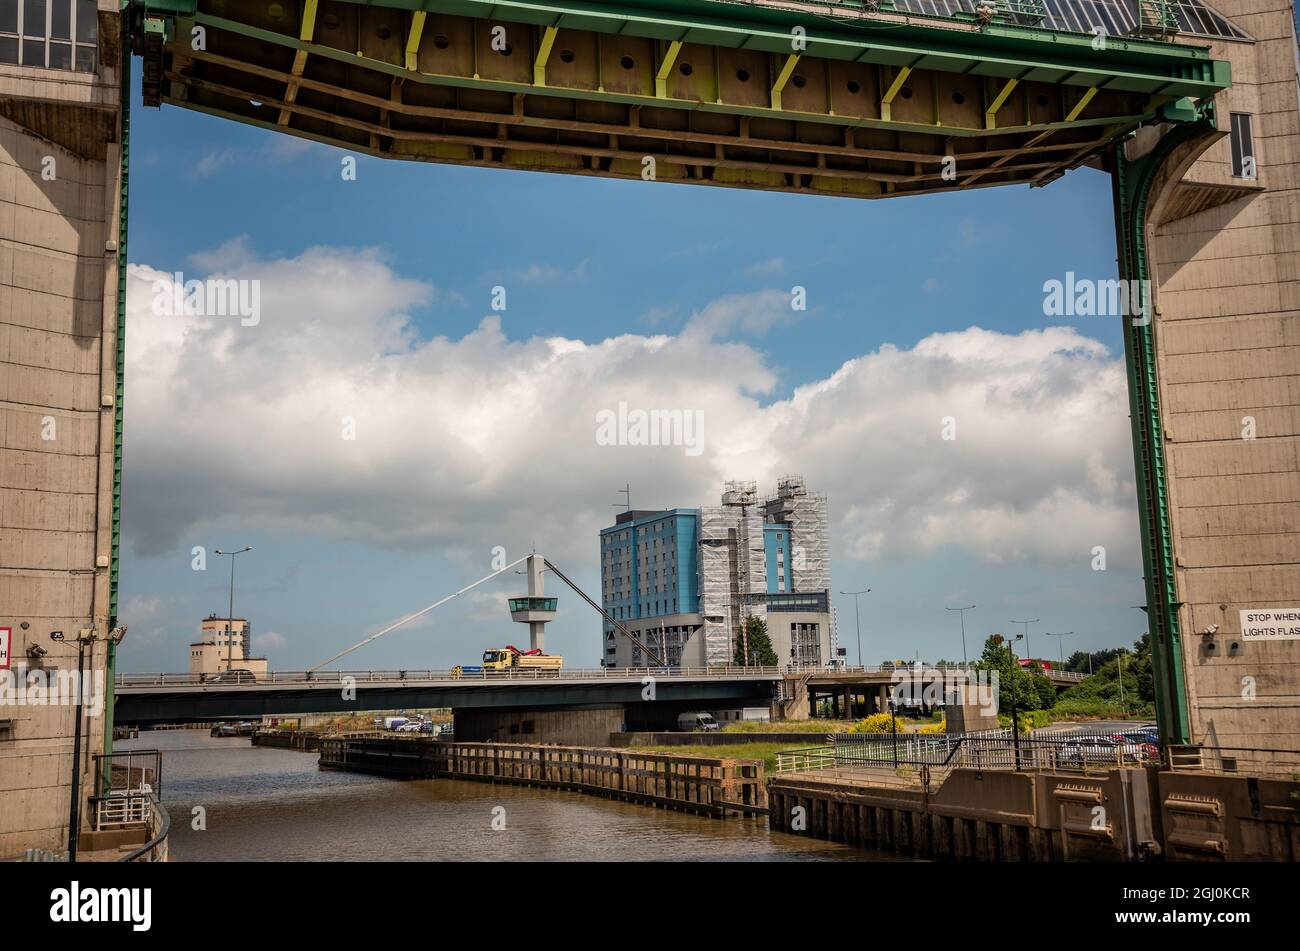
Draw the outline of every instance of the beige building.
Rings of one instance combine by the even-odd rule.
[[[221,618],[211,615],[202,621],[200,640],[189,645],[189,673],[209,676],[230,670],[251,672],[260,678],[267,673],[267,659],[250,657],[247,653],[250,640],[251,628],[247,620],[242,618]]]
[[[199,639],[190,645],[190,673],[208,676],[230,670],[247,670],[258,677],[264,677],[266,672],[266,657],[251,657],[247,655],[248,636],[252,632],[245,617],[228,618],[212,615],[204,618]]]

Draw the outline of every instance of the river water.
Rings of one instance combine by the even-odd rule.
[[[138,739],[117,742],[114,749],[162,749],[162,798],[171,816],[170,855],[172,861],[271,860],[291,861],[404,860],[562,861],[731,860],[770,861],[897,860],[896,856],[769,830],[765,819],[713,819],[568,792],[447,780],[400,780],[318,769],[318,754],[252,746],[248,738],[213,738],[204,730],[143,732]],[[195,807],[201,807],[205,830],[196,830]]]

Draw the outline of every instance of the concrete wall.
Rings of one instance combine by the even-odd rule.
[[[551,743],[603,747],[608,745],[611,733],[621,732],[624,728],[625,713],[623,706],[600,706],[553,710],[531,710],[523,709],[485,710],[459,709],[454,712],[454,734],[457,742]]]
[[[76,671],[78,631],[93,627],[101,639],[108,634],[112,499],[116,324],[116,207],[119,160],[116,138],[118,90],[116,4],[103,1],[99,72],[77,73],[16,66],[0,66],[0,626],[13,628],[13,666],[27,663],[29,647],[43,648],[45,670]],[[66,847],[72,760],[73,706],[10,704],[0,706],[0,719],[10,722],[0,733],[0,859],[32,847],[59,851]],[[102,748],[103,716],[87,716],[80,769],[90,771],[90,755]],[[87,667],[103,676],[108,648],[102,639],[90,649]],[[63,642],[51,640],[51,631],[64,631]]]
[[[1182,177],[1153,196],[1151,258],[1158,286],[1156,326],[1157,362],[1169,476],[1176,573],[1193,739],[1231,746],[1300,749],[1300,640],[1243,643],[1239,637],[1241,608],[1300,608],[1300,110],[1296,79],[1296,42],[1289,0],[1216,0],[1215,7],[1256,38],[1255,43],[1221,41],[1211,44],[1213,56],[1232,62],[1233,86],[1217,99],[1219,129],[1229,130],[1229,112],[1252,113],[1258,182],[1232,178],[1228,136],[1212,144]],[[1255,439],[1243,438],[1248,416],[1255,421]],[[1216,636],[1201,634],[1217,624]]]

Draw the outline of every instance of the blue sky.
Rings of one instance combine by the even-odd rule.
[[[957,618],[943,607],[977,603],[967,617],[969,647],[1013,618],[1040,617],[1034,632],[1075,630],[1066,649],[1131,643],[1143,629],[1141,581],[1117,319],[1043,317],[1043,281],[1073,272],[1104,280],[1116,276],[1109,178],[1083,169],[1043,189],[1013,188],[875,202],[358,159],[356,182],[340,177],[341,152],[185,111],[133,109],[130,260],[138,266],[187,276],[261,274],[270,285],[306,274],[347,354],[314,354],[321,333],[293,334],[309,318],[269,297],[262,327],[186,336],[184,367],[165,380],[151,349],[128,362],[122,615],[131,628],[121,663],[128,670],[181,670],[201,616],[226,610],[227,565],[210,554],[206,572],[191,571],[192,547],[255,547],[240,559],[235,612],[253,619],[256,645],[278,669],[300,669],[487,572],[491,546],[559,552],[576,581],[598,593],[596,531],[614,515],[617,489],[630,481],[638,508],[713,503],[722,477],[757,478],[810,466],[809,485],[830,495],[835,587],[874,589],[862,602],[864,658],[960,656]],[[572,381],[537,377],[535,351],[549,337],[585,343],[584,366],[607,403],[624,397],[616,382],[658,352],[655,337],[686,341],[705,316],[751,308],[766,315],[751,329],[730,317],[679,365],[700,358],[701,407],[728,430],[756,434],[692,470],[677,456],[617,449],[588,466],[567,442],[583,425],[545,395]],[[422,345],[420,381],[401,432],[339,463],[337,442],[313,444],[292,411],[337,371],[355,379],[389,378]],[[486,647],[527,637],[485,597],[377,642],[343,666],[416,668],[472,661]],[[518,369],[523,413],[541,407],[526,430],[503,429],[498,457],[490,421],[461,426],[477,410],[474,369],[479,358],[495,393],[515,391],[508,374]],[[600,621],[570,598],[548,644],[572,665],[597,665]],[[959,457],[916,430],[958,398],[985,406]],[[852,598],[838,599],[841,641],[857,659]],[[808,312],[784,313],[770,304],[796,284],[808,289]],[[405,327],[397,338],[365,326],[371,302]],[[1090,570],[1091,531],[1108,552],[1107,571]],[[494,284],[508,288],[509,309],[494,315],[488,297]],[[1055,658],[1057,640],[1038,637],[1032,652]],[[655,373],[634,391],[653,401]],[[690,378],[664,391],[681,403]],[[350,276],[350,260],[366,261],[365,277]],[[251,392],[276,375],[266,400]]]

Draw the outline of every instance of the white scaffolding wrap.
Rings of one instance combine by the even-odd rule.
[[[828,530],[828,507],[825,495],[809,495],[802,477],[793,476],[780,479],[778,483],[778,494],[764,503],[767,521],[788,524],[791,536],[791,570],[792,590],[798,592],[829,591],[830,585]]]
[[[766,617],[766,576],[762,513],[753,483],[727,483],[723,498],[731,504],[701,508],[698,519],[700,548],[699,574],[706,661],[710,664],[730,663],[734,660],[736,644],[748,616]]]

